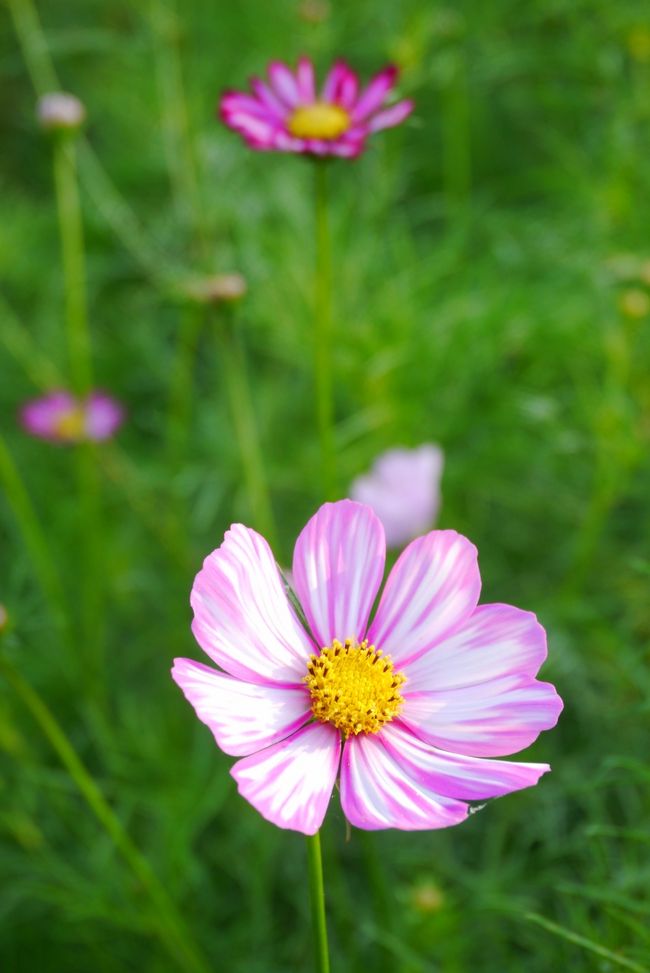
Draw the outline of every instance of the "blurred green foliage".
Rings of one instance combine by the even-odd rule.
[[[303,839],[270,827],[236,795],[228,764],[168,677],[172,657],[201,654],[190,636],[188,594],[194,572],[234,518],[252,524],[214,319],[199,321],[188,437],[169,443],[169,402],[187,310],[177,298],[178,282],[204,272],[241,271],[250,287],[232,322],[244,346],[279,531],[278,559],[288,564],[294,536],[321,499],[312,399],[311,327],[312,231],[309,168],[301,158],[253,153],[213,118],[219,90],[243,85],[271,59],[313,55],[322,70],[342,55],[367,76],[391,58],[403,66],[401,91],[417,99],[417,113],[402,128],[377,136],[365,157],[332,170],[337,438],[340,492],[386,446],[438,441],[447,454],[441,524],[464,531],[480,547],[485,599],[535,610],[549,631],[550,656],[544,671],[567,702],[560,724],[529,752],[555,769],[537,788],[493,802],[458,829],[427,833],[351,834],[334,800],[323,834],[334,969],[426,973],[650,970],[650,768],[647,757],[650,687],[650,456],[650,12],[641,0],[431,3],[427,0],[218,4],[101,0],[40,3],[46,45],[41,44],[25,0],[12,0],[1,9],[0,427],[38,518],[68,610],[63,632],[55,624],[10,494],[1,512],[2,600],[12,621],[1,650],[47,703],[117,816],[183,917],[188,935],[213,968],[262,973],[311,968]],[[97,820],[14,688],[0,678],[0,966],[11,973],[192,969],[166,948],[155,901]],[[19,404],[66,373],[63,284],[49,145],[36,125],[34,83],[42,90],[55,84],[82,97],[90,116],[80,154],[93,346],[98,384],[126,402],[130,418],[116,441],[96,452],[102,479],[102,609],[96,621],[106,663],[97,695],[88,696],[88,648],[79,637],[79,506],[72,453],[25,437],[14,422]]]

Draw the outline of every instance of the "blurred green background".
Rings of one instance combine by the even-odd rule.
[[[1,8],[0,429],[4,441],[1,596],[11,620],[0,650],[28,686],[0,678],[0,966],[9,973],[216,970],[276,973],[312,968],[304,839],[266,824],[236,793],[229,766],[168,676],[174,655],[202,657],[190,634],[188,592],[196,569],[235,518],[259,527],[243,474],[231,363],[245,357],[278,528],[277,557],[288,565],[295,535],[323,498],[313,414],[312,321],[313,231],[310,168],[302,158],[251,152],[213,117],[220,90],[244,85],[272,59],[313,55],[322,74],[335,57],[345,56],[366,78],[391,59],[402,66],[400,94],[416,98],[416,111],[404,126],[377,136],[361,160],[332,168],[336,406],[339,494],[386,447],[438,441],[447,454],[440,525],[466,533],[479,547],[485,599],[533,609],[548,629],[550,653],[542,676],[556,683],[567,707],[557,729],[541,738],[525,757],[554,765],[538,787],[494,802],[459,828],[426,833],[346,833],[336,799],[323,832],[334,970],[456,973],[650,970],[650,767],[648,763],[650,588],[650,12],[644,2],[594,0],[439,4],[431,1],[193,3],[74,0],[38,4],[43,34],[30,1],[12,0]],[[21,402],[65,377],[64,293],[49,141],[35,123],[36,90],[71,90],[87,104],[88,122],[78,147],[96,383],[125,402],[129,418],[115,441],[91,452],[101,485],[100,510],[90,543],[97,561],[89,630],[84,526],[73,451],[26,438],[15,421]],[[204,272],[244,273],[249,292],[227,321],[179,299],[182,282]],[[43,730],[54,730],[37,700],[44,700],[99,789],[82,794]],[[192,366],[189,401],[176,388],[179,371]]]

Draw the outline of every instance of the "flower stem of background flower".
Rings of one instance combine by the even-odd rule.
[[[245,485],[250,508],[254,516],[255,526],[267,539],[273,549],[277,534],[264,462],[246,365],[245,353],[237,329],[233,310],[225,308],[210,316],[210,326],[215,330],[217,351],[228,396],[235,438],[239,449]]]
[[[93,389],[93,371],[87,309],[84,237],[77,171],[76,141],[74,133],[58,133],[54,138],[53,154],[55,187],[60,231],[65,290],[66,320],[70,375],[73,392],[82,399]],[[82,644],[87,657],[89,689],[95,697],[101,696],[104,680],[102,594],[99,578],[101,542],[101,509],[100,487],[97,471],[96,446],[83,442],[74,448],[79,492],[82,564],[81,569],[82,612],[81,633]]]
[[[317,423],[321,458],[321,474],[324,499],[331,500],[336,498],[336,464],[333,421],[333,396],[331,350],[331,248],[328,203],[328,183],[329,169],[327,161],[315,160],[313,164],[314,175],[315,271],[314,304],[314,350]]]
[[[117,816],[107,802],[97,784],[79,757],[63,729],[41,696],[24,679],[7,656],[0,651],[0,671],[36,721],[94,815],[113,841],[138,882],[147,893],[151,901],[154,920],[161,940],[169,952],[177,961],[181,970],[190,970],[194,973],[208,973],[209,967],[196,949],[180,915],[148,861],[134,844]]]
[[[315,835],[307,837],[309,882],[312,920],[312,926],[315,948],[315,968],[318,973],[329,973],[330,969],[323,876],[320,835],[318,831]]]

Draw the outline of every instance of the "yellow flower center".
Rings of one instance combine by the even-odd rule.
[[[58,436],[65,440],[75,441],[85,437],[85,414],[81,407],[72,408],[67,412],[59,417],[54,424],[54,428]]]
[[[300,106],[295,109],[289,119],[287,125],[288,131],[297,138],[330,140],[335,139],[347,131],[351,124],[351,120],[347,112],[342,108],[336,105],[322,102],[316,102],[312,104]]]
[[[308,674],[304,679],[310,693],[312,713],[317,720],[331,723],[347,736],[363,733],[377,733],[384,724],[390,721],[399,713],[404,701],[399,691],[406,677],[394,670],[392,660],[365,640],[359,645],[348,638],[344,644],[335,639],[330,647],[323,648],[319,655],[311,655],[308,667]]]

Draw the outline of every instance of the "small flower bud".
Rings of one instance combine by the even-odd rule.
[[[8,613],[4,605],[0,604],[0,634],[6,630],[8,624],[9,618]]]
[[[238,273],[229,273],[231,274],[215,275],[193,280],[185,285],[184,290],[185,295],[197,303],[206,304],[230,303],[238,300],[245,295],[247,288],[246,279]]]
[[[86,110],[84,105],[76,96],[63,92],[53,92],[40,97],[37,108],[37,117],[43,130],[52,132],[61,131],[76,131],[82,126],[86,117]]]
[[[318,24],[327,20],[330,14],[330,4],[325,0],[303,0],[298,9],[299,16],[305,21],[309,23]]]

